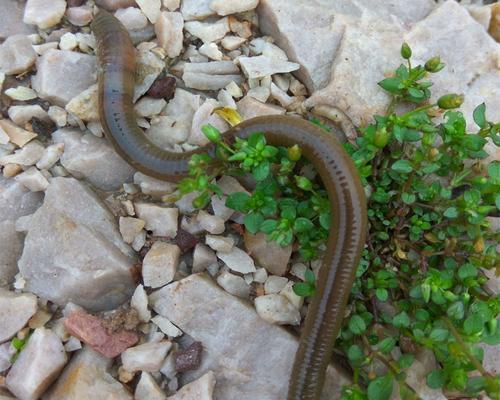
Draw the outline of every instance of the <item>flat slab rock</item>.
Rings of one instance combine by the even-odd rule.
[[[3,10],[0,14],[0,40],[16,34],[30,34],[35,32],[35,27],[23,23],[24,3],[14,0],[0,0],[0,10]]]
[[[115,308],[131,297],[135,287],[132,277],[131,269],[135,262],[134,254],[131,248],[123,242],[115,218],[94,193],[83,183],[72,178],[53,178],[46,192],[43,205],[35,213],[29,222],[22,256],[18,263],[20,271],[27,283],[27,289],[41,297],[48,299],[63,306],[70,301],[93,311],[97,311]]]
[[[198,378],[210,370],[214,371],[217,382],[213,397],[219,400],[273,400],[286,398],[288,381],[298,344],[297,338],[280,327],[268,323],[261,319],[250,304],[229,294],[215,284],[210,278],[203,274],[195,274],[165,287],[153,293],[150,297],[150,303],[155,311],[168,319],[196,341],[202,342],[204,350],[201,367],[197,370],[184,374],[187,382]],[[342,385],[350,383],[343,372],[333,367],[328,370],[323,399],[335,398],[339,396]]]

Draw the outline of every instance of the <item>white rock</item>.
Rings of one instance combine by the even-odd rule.
[[[121,8],[116,11],[114,15],[128,30],[140,30],[144,28],[148,25],[148,19],[140,9],[135,7],[128,7],[126,8]]]
[[[18,87],[6,89],[4,93],[9,97],[14,100],[23,101],[31,100],[36,98],[38,97],[37,93],[33,89],[23,86],[16,86]]]
[[[231,82],[225,88],[231,96],[235,98],[239,98],[243,96],[243,93],[241,89],[235,82]]]
[[[183,48],[183,33],[184,21],[180,12],[167,12],[163,11],[155,24],[155,31],[160,46],[165,50],[168,57],[173,58],[179,56]]]
[[[148,309],[148,297],[142,285],[138,285],[135,290],[130,303],[131,307],[135,309],[138,313],[138,317],[141,322],[147,323],[151,318],[151,313]]]
[[[210,75],[202,73],[184,72],[182,78],[187,87],[200,90],[217,90],[221,89],[225,87],[229,84],[233,82],[238,85],[243,83],[243,78],[239,75]]]
[[[290,272],[292,275],[297,277],[303,281],[305,281],[305,273],[307,269],[308,269],[306,265],[302,263],[294,263],[291,268],[290,271]]]
[[[195,247],[193,254],[193,273],[203,272],[212,265],[218,265],[216,254],[208,247],[200,243],[198,243]]]
[[[15,180],[30,190],[34,192],[43,191],[49,186],[49,183],[45,176],[35,167],[32,167],[20,174],[15,177]]]
[[[144,258],[143,262],[142,271],[144,285],[149,287],[156,288],[163,286],[173,280],[179,264],[180,248],[176,245],[158,241],[153,244],[153,245]]]
[[[141,377],[136,387],[134,397],[135,400],[163,400],[167,398],[165,394],[154,379],[150,374],[146,372],[142,372]]]
[[[186,141],[190,132],[190,125],[183,123],[177,123],[176,118],[180,116],[156,116],[151,121],[150,128],[147,129],[145,133],[148,138],[154,143],[159,146],[166,149],[170,149],[175,145]]]
[[[214,10],[209,7],[211,0],[183,0],[181,7],[181,12],[185,21],[204,19],[215,14]]]
[[[266,282],[266,281],[268,278],[267,270],[264,268],[258,268],[254,274],[253,275],[253,279],[255,282],[262,283]]]
[[[32,400],[38,399],[44,392],[56,379],[67,361],[67,356],[62,343],[58,336],[50,330],[43,328],[37,328],[30,337],[25,347],[10,370],[6,378],[6,386],[14,395],[21,399]]]
[[[244,237],[245,244],[248,254],[252,256],[257,261],[259,265],[267,269],[267,271],[275,275],[283,276],[286,272],[292,251],[292,245],[285,246],[281,246],[272,241],[268,241],[266,234],[260,232],[254,235],[247,232]]]
[[[272,275],[270,276],[269,276],[265,282],[264,288],[266,294],[274,294],[278,293],[285,287],[288,282],[288,278]]]
[[[79,7],[71,7],[66,10],[66,15],[69,21],[72,25],[81,26],[86,26],[92,21],[93,17],[92,11],[89,6],[84,5]]]
[[[217,184],[225,195],[229,195],[233,193],[240,192],[242,192],[250,195],[250,194],[235,178],[228,175],[223,175],[217,182]]]
[[[0,128],[7,134],[10,139],[10,141],[20,147],[24,147],[26,144],[37,136],[35,132],[28,131],[17,126],[8,120],[0,119]]]
[[[261,56],[251,57],[240,57],[239,60],[241,67],[248,78],[261,78],[278,73],[283,73],[295,71],[301,68],[299,64],[281,60],[276,58],[272,58],[262,55]]]
[[[285,324],[292,325],[299,325],[301,318],[299,310],[292,305],[287,298],[279,294],[270,294],[268,295],[260,296],[255,299],[255,304],[256,310],[260,317],[271,323],[281,325]]]
[[[238,110],[240,114],[244,120],[253,118],[258,116],[273,115],[281,115],[285,113],[285,109],[279,106],[270,104],[265,104],[249,96],[244,96],[237,104]]]
[[[236,104],[233,98],[226,89],[221,89],[218,94],[217,99],[221,106],[222,107],[230,108],[236,110],[237,108]]]
[[[55,143],[64,143],[64,152],[61,157],[60,162],[71,174],[78,178],[85,178],[95,186],[104,190],[116,190],[120,188],[124,182],[131,182],[134,172],[133,168],[126,163],[116,152],[109,142],[103,138],[99,138],[91,134],[82,134],[79,129],[69,128],[63,128],[53,133],[52,137]]]
[[[129,217],[120,217],[119,222],[119,229],[125,243],[131,244],[136,236],[140,233],[145,226],[145,222],[141,219]]]
[[[37,168],[42,169],[50,169],[60,158],[64,150],[64,143],[54,144],[46,147],[40,160],[36,164]]]
[[[203,146],[209,143],[208,138],[202,133],[202,126],[210,124],[223,133],[228,129],[228,124],[217,115],[212,113],[218,105],[213,99],[207,99],[194,114],[193,117],[191,129],[191,133],[188,139],[188,143],[198,146]]]
[[[146,233],[143,229],[134,239],[131,246],[137,252],[141,250],[144,246],[146,241]]]
[[[220,61],[221,61],[223,57],[223,53],[218,48],[217,44],[213,43],[204,43],[199,49],[200,54],[201,54],[213,60]]]
[[[3,372],[9,369],[12,363],[11,364],[12,357],[16,354],[17,350],[12,346],[10,342],[7,342],[0,345],[0,372]],[[7,399],[2,399],[5,400]]]
[[[2,288],[0,288],[0,344],[11,338],[27,324],[29,320],[35,313],[37,309],[37,297],[29,293],[15,293]]]
[[[37,141],[32,141],[24,146],[24,147],[18,150],[13,154],[0,157],[0,165],[13,164],[18,164],[26,166],[30,166],[35,164],[39,161],[42,156],[44,151],[44,147]]]
[[[169,11],[173,11],[177,10],[180,6],[180,0],[163,0],[163,7],[168,9]]]
[[[151,319],[152,322],[157,325],[164,334],[170,337],[177,337],[182,335],[183,334],[181,330],[173,324],[166,318],[160,315],[157,315]]]
[[[35,117],[44,121],[50,121],[47,112],[38,105],[18,105],[9,107],[8,112],[9,117],[15,124],[23,126],[28,122],[34,117]]]
[[[276,84],[272,83],[271,82],[271,87],[270,89],[272,98],[278,101],[285,108],[289,106],[293,103],[295,99],[287,94],[286,92],[279,88]]]
[[[168,396],[168,400],[211,400],[215,397],[213,397],[214,388],[216,384],[216,379],[214,373],[211,371],[209,371],[196,380],[189,383],[184,386],[176,393],[172,396]]]
[[[210,4],[210,8],[215,11],[220,15],[224,16],[228,15],[247,11],[255,9],[259,3],[259,0],[213,0]]]
[[[75,49],[78,45],[76,35],[70,32],[68,32],[61,36],[59,43],[59,48],[62,50],[71,50]]]
[[[59,127],[64,127],[67,123],[67,113],[65,109],[61,107],[57,106],[50,106],[48,112],[48,114],[51,120]]]
[[[164,62],[155,54],[149,51],[139,51],[137,56],[136,77],[136,82],[133,100],[134,102],[146,92],[162,71],[164,67]]]
[[[285,296],[296,309],[301,310],[302,307],[304,303],[304,297],[298,296],[293,290],[293,288],[294,282],[290,281],[288,281],[284,288],[279,292],[279,294]]]
[[[15,0],[1,0],[0,5],[2,12],[0,15],[0,39],[5,39],[10,36],[18,34],[24,34],[28,35],[34,33],[35,31],[34,27],[26,24],[22,21],[25,5],[24,3],[20,3]]]
[[[0,91],[2,90],[3,84],[5,80],[5,73],[4,73],[0,71]]]
[[[229,24],[227,18],[223,18],[213,22],[209,22],[191,21],[185,23],[185,29],[192,35],[200,39],[205,43],[217,42],[223,38],[229,31]]]
[[[58,42],[47,42],[49,43],[45,43],[38,45],[33,45],[33,48],[38,55],[43,55],[43,54],[51,49],[57,49],[58,47]]]
[[[239,68],[231,61],[212,61],[214,62],[191,63],[185,64],[184,68],[184,72],[197,73],[201,73],[209,75],[234,75],[239,73]]]
[[[0,71],[8,75],[12,75],[19,74],[28,70],[36,62],[36,54],[28,37],[24,35],[15,35],[7,38],[0,46]]]
[[[44,204],[31,216],[22,256],[18,263],[22,277],[26,280],[28,290],[57,304],[65,304],[70,301],[91,310],[113,309],[129,298],[135,288],[132,277],[131,269],[136,261],[131,248],[123,242],[114,218],[110,211],[86,185],[72,178],[53,178],[45,193]]]
[[[223,48],[229,51],[235,50],[239,48],[242,44],[246,42],[246,39],[238,36],[234,36],[228,35],[223,38],[221,42]]]
[[[226,237],[207,234],[205,238],[206,240],[206,244],[214,250],[217,251],[226,252],[230,252],[232,249],[234,245],[234,241],[235,240],[230,237]]]
[[[153,235],[171,238],[175,237],[177,235],[178,221],[177,223],[178,215],[178,208],[165,208],[153,204],[143,203],[137,203],[135,206],[137,214],[140,218],[146,222],[146,230],[152,231]]]
[[[162,341],[160,342],[150,342],[129,348],[121,354],[121,358],[124,369],[130,372],[140,371],[153,372],[158,372],[166,356],[172,345],[171,341]]]
[[[251,97],[263,103],[265,103],[268,99],[271,94],[271,92],[270,88],[261,86],[257,86],[257,87],[251,89],[247,92],[247,96]]]
[[[215,284],[212,279],[202,274],[197,274],[171,284],[150,295],[150,302],[156,312],[168,318],[194,339],[203,343],[204,350],[202,364],[198,370],[182,374],[187,381],[198,378],[209,370],[213,371],[218,380],[214,393],[214,399],[222,400],[286,399],[289,378],[298,344],[297,338],[280,327],[268,323],[259,317],[252,306],[245,301],[229,294]],[[330,368],[327,373],[323,400],[340,397],[342,385],[349,382],[342,370]]]
[[[233,247],[230,252],[217,252],[217,257],[223,261],[231,270],[244,274],[256,271],[255,265],[253,259],[245,252],[237,247]]]
[[[136,0],[137,5],[140,7],[143,12],[147,17],[152,24],[155,24],[160,14],[161,4],[161,0]]]
[[[80,93],[69,101],[65,108],[69,112],[83,121],[99,121],[98,104],[98,88],[97,84],[93,84],[88,88]]]
[[[59,23],[63,16],[66,8],[66,0],[53,0],[48,3],[43,0],[28,0],[24,12],[23,22],[27,24],[36,25],[40,28],[43,29],[49,28]]]
[[[32,79],[32,85],[41,98],[48,100],[60,106],[64,106],[73,98],[92,85],[96,79],[96,57],[72,51],[56,50],[49,50],[37,59],[37,73]]]
[[[224,220],[217,216],[211,215],[201,209],[198,214],[197,219],[201,227],[208,232],[212,234],[220,234],[224,232],[225,228]]]
[[[217,278],[217,283],[229,293],[236,296],[243,298],[249,298],[250,288],[249,286],[242,277],[232,274],[227,271],[223,271]]]
[[[169,194],[174,192],[176,187],[173,183],[162,180],[156,179],[145,175],[137,171],[134,175],[134,183],[139,185],[142,193],[156,197],[160,197],[164,195]]]
[[[134,108],[138,116],[147,117],[151,117],[155,115],[160,113],[167,103],[164,99],[157,99],[147,96],[145,96],[139,100],[136,104]]]
[[[108,359],[92,350],[89,346],[85,346],[82,350],[78,351],[67,366],[58,380],[51,388],[43,399],[50,400],[89,399],[126,400],[133,400],[133,396],[125,388],[121,383],[114,379],[108,371],[111,364],[112,360]]]

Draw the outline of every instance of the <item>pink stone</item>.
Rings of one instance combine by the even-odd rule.
[[[108,332],[104,326],[101,318],[94,316],[83,311],[73,311],[64,321],[64,325],[69,333],[90,346],[96,351],[108,358],[113,358],[119,355],[128,348],[138,342],[139,338],[136,332],[126,330],[122,330],[114,332]]]

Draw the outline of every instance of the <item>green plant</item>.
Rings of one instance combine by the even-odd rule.
[[[420,348],[430,349],[439,363],[439,368],[426,376],[427,386],[458,391],[466,396],[473,396],[485,390],[492,399],[500,399],[500,378],[490,374],[481,366],[483,354],[477,343],[500,344],[499,316],[500,297],[486,290],[484,269],[500,269],[499,258],[496,248],[500,234],[492,231],[487,215],[500,210],[500,161],[485,163],[487,139],[500,146],[500,124],[487,121],[484,103],[478,106],[472,115],[479,129],[474,133],[467,133],[465,119],[458,109],[464,98],[456,94],[446,95],[431,103],[431,82],[425,80],[430,74],[439,72],[445,66],[438,57],[433,57],[422,66],[411,66],[411,48],[405,43],[400,52],[406,63],[397,68],[393,76],[378,83],[392,97],[386,115],[374,115],[374,122],[361,129],[362,134],[354,144],[344,144],[358,169],[368,196],[369,236],[357,273],[349,304],[350,313],[335,346],[345,353],[353,369],[354,384],[344,388],[343,399],[388,399],[397,381],[402,399],[419,398],[406,381],[406,372],[412,365]],[[250,232],[264,231],[269,238],[283,245],[298,241],[302,257],[306,260],[314,259],[327,238],[330,219],[329,203],[321,184],[310,171],[298,147],[288,148],[267,146],[263,133],[256,133],[247,140],[238,140],[232,145],[226,144],[214,127],[205,127],[204,132],[217,146],[216,157],[200,156],[200,161],[193,161],[192,176],[179,185],[182,194],[197,190],[202,201],[195,205],[205,206],[212,193],[220,193],[213,180],[220,172],[238,175],[251,174],[257,183],[251,194],[235,193],[228,197],[226,205],[245,214],[245,227]],[[305,282],[295,284],[294,291],[304,297],[314,295],[314,276],[307,276]],[[395,112],[399,103],[414,104],[414,109],[402,114]],[[211,171],[208,178],[200,180],[207,168]]]

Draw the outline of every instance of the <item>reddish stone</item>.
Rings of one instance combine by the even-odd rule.
[[[193,342],[189,347],[184,350],[179,351],[174,354],[175,369],[179,372],[183,372],[198,369],[201,363],[201,355],[203,348],[201,342]]]
[[[179,229],[179,230],[176,237],[176,243],[179,247],[180,248],[182,253],[184,253],[189,250],[190,250],[195,247],[198,242],[197,238],[195,236],[188,232],[182,229]]]
[[[136,332],[124,330],[109,333],[104,326],[102,319],[82,311],[74,311],[65,318],[64,323],[65,328],[69,333],[85,343],[104,356],[109,358],[113,358],[119,355],[124,351],[138,342],[139,338]]]
[[[160,78],[154,81],[147,93],[150,96],[154,98],[163,98],[168,101],[173,98],[175,92],[176,84],[176,80],[174,77],[170,77],[166,77]]]

